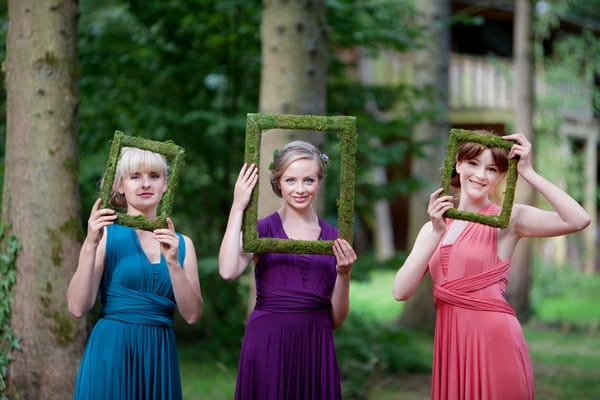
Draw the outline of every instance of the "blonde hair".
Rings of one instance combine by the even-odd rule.
[[[124,194],[120,193],[118,189],[124,177],[138,171],[153,171],[160,172],[166,179],[168,175],[168,164],[166,158],[161,154],[146,150],[134,147],[123,147],[115,170],[115,174],[110,198],[110,202],[114,207],[127,208],[127,202]]]
[[[313,144],[303,141],[297,140],[286,144],[275,155],[272,166],[270,180],[271,186],[274,192],[278,197],[282,197],[281,189],[279,185],[279,181],[284,171],[294,162],[301,159],[311,159],[317,162],[319,167],[318,174],[319,181],[321,181],[325,174],[325,164],[321,152]]]

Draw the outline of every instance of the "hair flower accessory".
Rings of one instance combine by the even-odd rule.
[[[329,162],[329,158],[327,154],[323,153],[322,154],[321,152],[320,157],[322,161],[325,165]]]

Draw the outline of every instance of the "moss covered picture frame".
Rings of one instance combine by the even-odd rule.
[[[248,113],[246,121],[245,156],[245,162],[260,165],[260,153],[262,132],[273,129],[307,130],[336,133],[339,140],[340,160],[340,179],[339,196],[337,200],[338,222],[337,227],[340,237],[352,244],[353,234],[355,174],[357,144],[356,123],[356,118],[352,116],[324,116],[256,113]],[[259,253],[270,252],[275,253],[320,254],[333,255],[333,240],[317,240],[313,241],[272,238],[259,238],[256,227],[258,211],[258,185],[256,185],[244,214],[243,227],[243,248],[245,252]]]
[[[105,169],[101,189],[102,208],[110,208],[115,210],[117,215],[116,223],[144,230],[152,230],[167,227],[166,217],[171,214],[175,193],[184,165],[185,150],[171,141],[160,142],[133,136],[126,135],[122,132],[117,130],[114,134]],[[131,216],[112,206],[110,202],[110,198],[116,172],[116,168],[122,147],[133,147],[154,152],[163,155],[166,159],[169,166],[167,181],[167,189],[163,195],[156,219],[149,219],[142,215]]]
[[[452,175],[454,169],[459,148],[462,143],[478,143],[487,148],[500,148],[506,150],[508,153],[515,142],[503,139],[499,136],[487,134],[461,129],[451,129],[448,141],[446,158],[445,158],[442,176],[442,186],[443,190],[440,196],[445,196],[450,194],[450,183]],[[503,201],[501,210],[498,215],[487,215],[453,208],[447,211],[443,216],[455,219],[469,221],[488,225],[493,227],[506,228],[510,220],[518,175],[517,168],[518,158],[512,158],[508,160],[508,169],[506,179],[506,185],[503,196]]]

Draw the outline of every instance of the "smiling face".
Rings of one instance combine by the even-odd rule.
[[[279,179],[279,187],[281,191],[281,195],[286,205],[296,210],[301,211],[310,208],[315,198],[320,187],[321,182],[319,176],[322,167],[316,159],[309,158],[299,159],[293,162],[284,170]]]
[[[502,180],[504,173],[501,168],[498,166],[490,149],[485,149],[477,155],[472,158],[465,159],[457,162],[456,166],[456,170],[459,175],[461,192],[474,199],[481,199],[487,196],[497,183]]]

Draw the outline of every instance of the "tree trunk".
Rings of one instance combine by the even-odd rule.
[[[326,15],[325,0],[264,0],[261,25],[262,53],[262,62],[259,112],[266,113],[308,115],[324,115],[326,111],[326,84],[327,64]],[[269,165],[273,160],[273,152],[288,142],[295,139],[306,140],[320,147],[323,141],[322,133],[286,130],[270,130],[262,134],[261,141],[258,190],[259,190],[258,209],[258,219],[266,216],[277,210],[281,205],[281,200],[273,194],[269,181]],[[253,278],[250,282],[250,290],[248,310],[253,310],[255,298],[255,283]],[[317,201],[317,210],[322,209],[324,188],[322,187]]]
[[[7,38],[6,78],[7,108],[6,156],[2,216],[22,246],[16,261],[17,275],[11,324],[15,334],[21,338],[21,346],[9,368],[9,397],[13,399],[66,399],[71,397],[78,363],[85,338],[85,323],[70,317],[67,312],[65,294],[69,279],[77,264],[81,227],[77,176],[78,168],[77,118],[78,113],[77,38],[78,5],[76,0],[8,0],[9,23]]]
[[[264,0],[263,5],[263,13],[261,25],[262,51],[262,65],[260,95],[260,112],[267,113],[311,115],[324,115],[326,111],[326,82],[327,66],[326,9],[324,0]],[[273,151],[293,139],[309,140],[318,146],[322,141],[322,134],[294,131],[272,131],[264,133],[262,137],[259,188],[260,192],[258,210],[259,218],[268,215],[280,207],[280,200],[273,195],[267,176],[269,172],[268,167],[272,160]]]
[[[533,123],[533,108],[534,78],[531,23],[532,19],[533,5],[531,0],[517,0],[515,4],[514,43],[515,87],[514,113],[515,117],[515,130],[526,135],[531,142],[535,143],[535,137]],[[508,286],[508,300],[515,309],[520,319],[525,321],[530,315],[529,291],[531,284],[531,273],[530,268],[532,249],[528,239],[522,239],[517,246],[512,258],[512,264]],[[534,204],[534,192],[528,184],[518,184],[516,192],[516,203]]]
[[[419,229],[428,219],[427,211],[428,199],[431,192],[440,187],[440,175],[446,149],[445,145],[448,135],[449,128],[448,115],[448,75],[449,53],[449,35],[448,22],[450,14],[450,2],[446,0],[422,0],[416,3],[424,25],[429,27],[430,36],[427,40],[426,47],[416,53],[416,79],[419,86],[425,88],[431,88],[433,97],[432,101],[428,101],[423,107],[433,107],[437,111],[436,118],[419,124],[415,131],[415,139],[421,141],[429,141],[433,144],[429,145],[427,157],[413,158],[411,167],[413,175],[419,175],[427,184],[411,196],[409,219],[409,242],[413,243]],[[405,325],[427,329],[431,329],[434,325],[435,317],[430,277],[427,273],[420,287],[406,304],[399,323]]]

